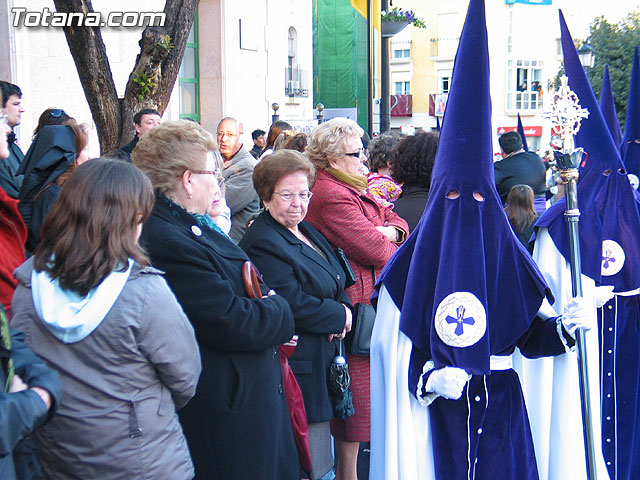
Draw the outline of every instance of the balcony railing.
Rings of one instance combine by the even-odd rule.
[[[412,116],[412,94],[405,94],[403,95],[390,95],[390,114],[392,117],[405,116]]]
[[[297,68],[286,67],[285,70],[285,95],[289,97],[309,97],[308,82],[308,71]]]

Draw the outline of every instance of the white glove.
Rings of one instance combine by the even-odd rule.
[[[587,331],[592,328],[595,320],[595,312],[592,305],[589,305],[590,302],[586,299],[582,297],[575,297],[565,306],[561,321],[563,326],[568,333],[575,339],[575,333],[576,329],[581,328]]]
[[[471,377],[465,370],[460,368],[447,366],[432,372],[428,378],[425,387],[427,393],[433,392],[445,398],[456,400],[461,397],[464,387]]]
[[[614,297],[613,289],[614,291],[614,286],[599,286],[595,287],[595,291],[594,296],[595,300],[596,308],[600,308],[606,304],[610,300]]]

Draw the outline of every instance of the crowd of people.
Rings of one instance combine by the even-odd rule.
[[[592,331],[591,340],[601,357],[595,394],[599,474],[630,480],[640,474],[633,438],[639,399],[615,383],[638,387],[640,360],[620,371],[617,359],[637,349],[638,334],[617,320],[637,320],[639,279],[633,261],[640,259],[636,233],[640,233],[640,217],[619,156],[607,142],[601,115],[587,121],[582,141],[592,160],[581,170],[580,201],[584,208],[584,298],[574,298],[567,284],[568,250],[561,195],[549,202],[549,171],[540,157],[526,149],[519,132],[506,132],[499,138],[502,160],[492,163],[487,43],[483,0],[472,0],[462,35],[443,130],[380,134],[371,140],[355,121],[335,117],[303,135],[283,120],[251,133],[253,147],[243,145],[244,123],[231,115],[220,120],[213,134],[193,120],[163,121],[160,111],[144,108],[133,117],[134,140],[100,159],[87,158],[88,131],[61,108],[48,108],[41,114],[29,150],[23,155],[13,131],[23,112],[20,87],[1,81],[2,109],[0,116],[0,354],[1,360],[0,477],[4,479],[200,479],[357,480],[362,443],[371,442],[371,479],[457,478],[569,479],[565,466],[582,461],[559,432],[576,442],[576,395],[544,396],[574,379],[577,330]],[[573,44],[562,22],[567,73],[581,99],[592,109],[595,98],[573,65]],[[345,414],[338,414],[331,372],[337,359],[349,367]],[[355,347],[371,307],[378,309],[368,352]],[[606,207],[616,208],[616,220],[601,219]],[[473,89],[465,88],[465,77],[476,77]],[[621,396],[624,408],[607,398]]]

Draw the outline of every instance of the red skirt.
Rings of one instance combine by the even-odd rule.
[[[346,355],[351,379],[351,388],[353,399],[355,414],[346,419],[331,419],[331,433],[337,439],[350,442],[366,442],[370,440],[370,358],[367,356],[355,356],[348,354]]]

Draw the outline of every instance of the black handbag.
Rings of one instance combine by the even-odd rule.
[[[356,279],[355,274],[344,252],[341,248],[336,248],[334,251],[335,255],[343,270],[345,274],[345,289],[348,288],[356,283]]]
[[[355,308],[355,313],[353,318],[351,331],[346,334],[345,341],[345,345],[352,355],[366,356],[370,356],[370,347],[372,332],[374,326],[376,313],[374,307],[368,304],[358,303]]]

